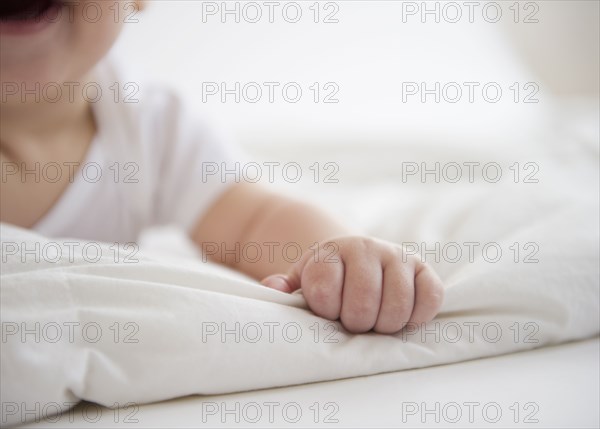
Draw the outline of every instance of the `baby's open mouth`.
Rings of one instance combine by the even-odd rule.
[[[62,6],[63,1],[59,0],[0,0],[0,21],[27,21],[40,18],[53,8]]]

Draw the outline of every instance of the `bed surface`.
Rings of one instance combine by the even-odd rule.
[[[82,341],[57,345],[16,342],[14,347],[2,347],[2,375],[3,401],[26,404],[85,399],[108,405],[133,401],[141,404],[198,393],[207,394],[116,411],[83,404],[52,422],[39,422],[38,427],[164,427],[271,426],[382,427],[463,426],[599,427],[598,339],[483,359],[472,359],[529,349],[531,345],[505,337],[497,344],[478,336],[474,343],[420,342],[412,337],[405,345],[377,336],[349,336],[340,331],[340,344],[305,343],[295,348],[282,341],[252,347],[246,344],[204,344],[195,330],[204,321],[299,322],[308,330],[316,317],[304,309],[300,297],[279,294],[256,285],[204,271],[203,264],[183,263],[182,246],[156,239],[139,242],[143,251],[178,249],[168,254],[179,263],[153,256],[124,269],[120,264],[65,263],[51,271],[43,264],[10,263],[3,265],[2,314],[10,322],[56,320],[107,323],[135,321],[139,324],[139,344],[122,346],[106,342],[90,345]],[[316,204],[326,202],[333,213],[356,221],[367,233],[396,242],[496,242],[507,249],[515,242],[539,244],[539,263],[514,262],[508,249],[503,260],[492,265],[480,257],[455,263],[430,261],[448,285],[444,310],[438,318],[439,323],[497,322],[509,331],[514,323],[538,323],[538,346],[563,343],[598,335],[598,223],[597,186],[597,138],[568,146],[563,134],[554,141],[538,140],[515,151],[503,148],[504,158],[496,154],[479,157],[470,149],[416,148],[411,159],[461,161],[495,159],[507,169],[515,159],[536,159],[545,173],[533,188],[508,181],[493,187],[469,183],[440,185],[402,183],[398,166],[404,147],[387,153],[389,162],[381,164],[346,147],[343,156],[321,148],[322,161],[339,158],[341,187],[318,184],[292,189],[295,196],[309,195]],[[18,243],[44,240],[22,231],[4,231],[2,237]],[[351,160],[359,160],[374,172],[371,183],[362,183],[365,171],[352,167]],[[399,372],[311,384],[298,384],[387,371]],[[237,394],[223,393],[262,388],[267,389]],[[269,416],[269,402],[276,409],[272,420]],[[493,423],[498,406],[503,416]],[[481,415],[486,404],[488,422]],[[27,294],[45,298],[31,301]],[[294,421],[298,407],[303,417]]]
[[[304,427],[310,425],[325,427],[502,427],[510,426],[533,427],[598,427],[600,423],[598,407],[599,399],[599,338],[523,352],[447,365],[349,379],[217,396],[193,396],[121,410],[117,413],[113,410],[84,402],[55,423],[39,422],[24,427],[170,427],[175,428],[206,427]],[[296,410],[301,410],[302,417],[295,422]],[[503,414],[495,423],[497,409]],[[262,416],[255,423],[258,409]],[[269,419],[269,409],[274,411]],[[462,416],[457,420],[457,410]],[[101,412],[100,420],[94,422]]]

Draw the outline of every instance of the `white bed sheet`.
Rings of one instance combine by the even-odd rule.
[[[598,156],[597,137],[584,144],[557,145],[545,141],[543,149],[533,144],[525,147],[538,158],[504,148],[505,158],[495,156],[479,157],[469,150],[424,150],[422,158],[414,151],[412,160],[483,161],[493,159],[508,168],[515,159],[527,160],[536,159],[540,166],[540,184],[529,188],[523,184],[503,184],[419,185],[399,182],[399,161],[407,159],[401,150],[389,154],[386,164],[363,162],[368,159],[349,153],[340,157],[340,187],[293,188],[298,194],[309,193],[315,201],[327,202],[331,210],[363,226],[366,231],[397,242],[466,241],[497,241],[504,243],[534,241],[540,244],[540,264],[525,265],[508,263],[489,265],[481,263],[433,264],[450,286],[446,310],[481,311],[481,317],[495,317],[490,308],[512,317],[517,311],[525,322],[537,317],[542,321],[539,346],[584,338],[598,333]],[[190,398],[141,407],[136,414],[140,427],[221,426],[220,418],[202,423],[202,403],[209,401],[231,403],[277,401],[284,404],[299,400],[306,419],[288,426],[298,427],[314,424],[311,406],[316,401],[321,409],[319,423],[331,427],[337,424],[323,422],[328,402],[338,403],[339,426],[421,426],[421,419],[402,421],[402,403],[427,401],[428,408],[441,401],[499,402],[506,418],[492,427],[513,425],[514,410],[507,408],[517,401],[521,409],[519,421],[530,427],[534,426],[522,420],[533,409],[523,407],[530,402],[538,404],[539,427],[598,426],[598,340],[495,358],[349,380],[231,395]],[[343,355],[338,347],[330,347],[331,356],[348,357],[337,364],[324,358],[322,367],[299,361],[280,366],[281,374],[250,371],[244,380],[234,374],[234,364],[221,373],[214,369],[191,364],[163,367],[179,375],[168,383],[152,377],[157,374],[152,365],[131,354],[111,355],[115,362],[129,361],[131,373],[140,374],[133,385],[117,385],[96,366],[83,373],[67,363],[64,370],[75,378],[65,378],[54,361],[50,370],[17,372],[8,366],[2,383],[8,386],[4,393],[19,393],[13,400],[20,403],[23,398],[51,401],[69,394],[107,404],[123,398],[145,402],[198,392],[212,394],[401,369],[388,367],[392,356],[380,356],[384,349],[356,347],[367,338],[356,338]],[[445,362],[516,351],[530,346],[495,347],[481,343],[482,347],[446,348]],[[426,357],[441,357],[416,344],[411,350],[415,352],[409,368],[443,363]],[[126,410],[116,416],[104,411],[102,423],[95,423],[95,428],[119,424],[134,428]],[[357,367],[365,366],[364,354],[370,354],[381,366],[369,371],[343,371],[351,360]],[[348,162],[358,158],[379,178],[363,185],[363,174]],[[201,388],[182,389],[194,371],[203,372]],[[39,374],[60,380],[66,386],[77,387],[76,392],[42,379]],[[91,307],[103,304],[92,295],[84,301]],[[175,296],[167,292],[160,304],[147,309],[159,308]],[[261,354],[254,354],[255,369],[265,362]],[[129,314],[141,301],[135,298],[123,314]],[[26,298],[21,300],[23,311],[35,309]],[[82,415],[77,421],[79,407],[72,414],[74,423],[86,423]],[[243,292],[240,287],[239,293],[269,295],[264,289]],[[69,424],[69,418],[47,426],[60,428]],[[110,299],[105,309],[111,317],[116,309]],[[253,423],[246,421],[244,426],[266,426],[269,420]],[[278,357],[271,356],[267,368],[276,368]],[[42,387],[54,388],[52,395],[44,396]],[[468,421],[458,423],[440,422],[447,426],[464,426]],[[295,297],[270,297],[266,300],[291,300]],[[212,350],[218,365],[224,355]],[[273,426],[284,426],[288,423],[280,417]],[[236,356],[248,366],[248,355]],[[163,390],[147,388],[155,381]],[[223,386],[224,374],[229,375],[229,386]],[[110,274],[101,278],[109,287]],[[44,280],[60,280],[55,273]],[[8,284],[9,277],[3,278],[3,290]],[[26,313],[14,311],[16,319]],[[40,270],[39,263],[28,268]],[[73,361],[84,362],[76,354]],[[148,310],[148,318],[157,317]],[[165,355],[153,354],[158,360]]]
[[[303,427],[315,425],[321,427],[510,427],[600,427],[598,404],[600,400],[599,338],[587,340],[524,352],[452,364],[349,379],[225,395],[193,396],[116,411],[95,404],[83,403],[54,423],[40,422],[23,426],[28,428],[143,427],[151,428],[234,427]],[[222,415],[221,410],[236,410],[236,402],[240,411]],[[497,408],[503,414],[497,422],[493,422]],[[294,423],[296,409],[302,412],[301,419]],[[263,416],[254,423],[257,408]],[[463,416],[454,424],[457,409]],[[315,424],[315,402],[320,411]],[[423,415],[424,410],[435,410],[437,402],[439,410]],[[269,418],[269,406],[273,409],[273,417]],[[474,410],[471,419],[469,409]]]

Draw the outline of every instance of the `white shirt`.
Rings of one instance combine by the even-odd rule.
[[[222,180],[220,174],[203,175],[207,163],[235,163],[232,149],[225,140],[209,130],[207,126],[193,116],[178,97],[164,88],[140,87],[140,92],[130,97],[140,102],[128,103],[114,100],[114,92],[108,88],[116,82],[123,89],[124,82],[119,81],[112,67],[104,63],[96,68],[97,81],[102,89],[102,95],[92,106],[98,131],[83,162],[78,167],[70,184],[53,207],[32,229],[48,237],[68,237],[109,242],[134,241],[142,230],[153,225],[175,224],[188,231],[230,184]]]

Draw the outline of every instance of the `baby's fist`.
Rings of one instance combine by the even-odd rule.
[[[444,291],[442,283],[434,271],[416,256],[405,254],[400,246],[379,240],[363,237],[344,237],[321,243],[305,253],[299,261],[293,265],[288,275],[272,275],[262,281],[263,285],[289,293],[301,287],[308,305],[316,315],[332,320],[340,319],[346,330],[355,333],[373,331],[388,334],[399,332],[407,323],[421,324],[433,319],[441,307]]]

